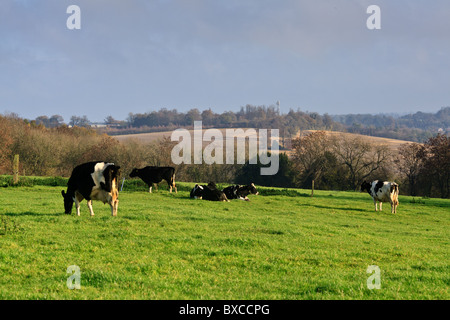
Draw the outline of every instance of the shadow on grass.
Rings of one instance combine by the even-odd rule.
[[[24,212],[16,213],[7,212],[0,215],[11,216],[49,216],[59,216],[66,215],[63,213],[40,213],[28,211]]]
[[[328,206],[312,204],[303,204],[300,206],[316,207],[314,208],[333,210],[350,211],[369,212],[371,211],[367,209],[355,208],[345,208],[333,206]]]
[[[274,189],[263,189],[261,190],[257,190],[259,191],[259,195],[264,196],[278,196],[297,197],[310,197],[310,194],[300,193],[299,191],[295,190],[284,189],[280,190]]]

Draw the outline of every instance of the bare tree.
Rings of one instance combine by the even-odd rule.
[[[438,135],[429,139],[426,143],[426,147],[428,156],[425,162],[425,169],[424,174],[428,176],[428,179],[432,178],[432,183],[436,188],[442,198],[448,198],[450,195],[450,137],[439,134]]]
[[[301,175],[301,185],[305,186],[308,180],[318,181],[326,169],[327,155],[331,150],[331,145],[326,133],[323,131],[317,131],[306,136],[297,138],[292,141],[292,146],[294,153],[292,157],[294,165]]]
[[[356,191],[361,183],[384,165],[389,159],[388,147],[385,145],[374,145],[358,137],[346,137],[342,135],[338,137],[334,137],[333,150],[336,157],[341,164],[348,168],[349,172],[349,185]]]
[[[53,115],[50,117],[48,126],[53,128],[56,127],[60,126],[60,125],[64,124],[64,119],[61,115],[55,114],[57,115]]]
[[[399,147],[398,153],[398,157],[395,161],[397,167],[400,173],[406,177],[408,184],[409,193],[412,197],[417,195],[417,182],[420,174],[423,169],[426,154],[426,150],[425,146],[417,143],[409,143],[403,145]]]
[[[104,119],[104,123],[108,125],[113,125],[119,123],[119,121],[115,119],[115,118],[110,115],[108,116]]]
[[[91,126],[90,125],[90,122],[86,115],[80,117],[73,115],[75,116],[72,116],[70,120],[71,120],[70,123],[72,126],[87,127]]]
[[[49,121],[48,117],[44,115],[45,116],[38,116],[35,120],[36,124],[38,125],[42,125],[47,127],[49,122]]]

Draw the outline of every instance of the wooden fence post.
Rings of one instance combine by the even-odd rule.
[[[19,180],[19,156],[17,153],[14,157],[13,164],[13,184],[17,184]]]
[[[314,193],[314,180],[312,180],[312,186],[311,197],[313,197]]]

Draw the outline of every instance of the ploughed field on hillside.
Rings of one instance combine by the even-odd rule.
[[[341,137],[359,138],[370,143],[378,145],[387,145],[390,149],[394,151],[398,149],[398,147],[406,143],[411,143],[411,141],[400,140],[394,139],[370,136],[357,134],[332,131],[325,131],[328,135],[333,136]],[[145,143],[153,142],[164,139],[170,139],[172,135],[173,131],[165,131],[163,132],[157,132],[121,135],[114,135],[113,137],[122,142],[125,142],[130,139],[136,140]],[[284,141],[279,138],[278,140],[281,146],[285,146],[281,152],[291,153],[290,147],[291,145],[291,139],[287,137]],[[223,146],[226,146],[227,141],[231,140],[230,136],[227,137],[226,129],[214,129],[220,131],[224,140],[223,141]],[[243,132],[235,135],[237,137],[255,137],[255,135],[248,135],[247,128],[242,128]],[[297,137],[306,135],[319,130],[302,130],[295,136]],[[188,130],[192,139],[192,144],[195,142],[194,137],[194,130]],[[212,142],[202,141],[202,145],[205,146]],[[257,139],[258,130],[256,130],[256,137]],[[203,134],[207,129],[203,129]],[[230,129],[234,131],[238,129]]]
[[[401,196],[397,214],[391,214],[389,204],[384,204],[383,212],[375,212],[372,200],[367,193],[326,191],[317,190],[312,198],[308,190],[258,187],[259,195],[249,195],[250,201],[214,202],[190,199],[188,193],[193,183],[178,183],[178,193],[170,194],[162,183],[157,192],[149,194],[145,186],[126,181],[119,198],[118,217],[111,217],[109,206],[93,201],[95,216],[91,217],[85,201],[81,204],[81,216],[64,215],[60,181],[55,186],[32,184],[28,186],[0,188],[0,299],[296,299],[449,299],[449,224],[450,200]],[[68,266],[78,266],[80,271],[80,290],[67,288]],[[368,266],[379,266],[381,289],[368,289]]]

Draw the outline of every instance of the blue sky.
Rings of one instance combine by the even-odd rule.
[[[248,104],[269,106],[280,100],[282,113],[290,109],[332,114],[355,113],[401,113],[421,111],[434,112],[450,104],[450,1],[446,0],[383,0],[121,0],[1,0],[0,5],[0,113],[14,112],[25,118],[33,119],[40,115],[62,115],[67,123],[72,115],[86,115],[92,121],[101,121],[109,115],[122,121],[130,113],[142,113],[166,107],[184,112],[192,108],[205,109],[212,108],[214,112],[235,111]],[[67,7],[74,4],[81,8],[81,30],[70,30],[66,27]],[[381,30],[370,30],[366,27],[367,7],[374,4],[381,8]]]

